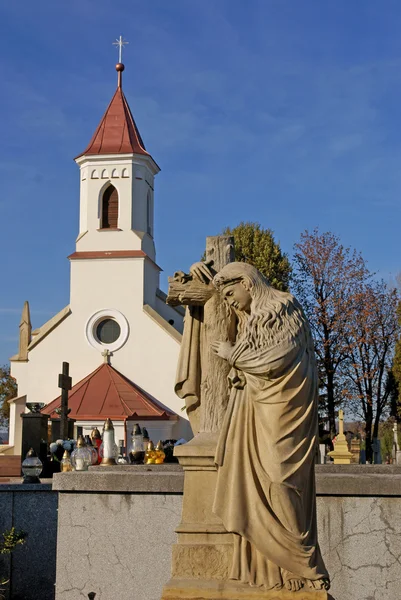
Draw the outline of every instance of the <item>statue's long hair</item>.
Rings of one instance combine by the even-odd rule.
[[[299,303],[291,294],[277,290],[269,285],[268,280],[253,266],[247,263],[239,262],[233,262],[226,265],[214,278],[213,283],[219,292],[227,285],[237,282],[244,282],[252,298],[250,309],[250,314],[236,310],[238,318],[238,333],[235,350],[246,349],[252,350],[274,346],[282,342],[294,340],[306,342],[310,347],[311,337],[308,322]]]

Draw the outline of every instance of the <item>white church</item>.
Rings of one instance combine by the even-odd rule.
[[[101,428],[106,417],[110,417],[114,423],[116,440],[124,440],[129,449],[132,424],[136,422],[147,427],[151,439],[190,438],[192,434],[185,412],[181,412],[182,402],[174,393],[174,382],[183,325],[183,309],[166,306],[165,295],[159,288],[160,268],[157,263],[153,231],[154,207],[154,180],[160,169],[146,149],[122,89],[124,65],[120,62],[116,66],[118,81],[117,89],[88,146],[75,160],[79,168],[80,186],[80,208],[79,229],[75,250],[69,257],[71,268],[69,304],[39,328],[32,331],[28,303],[24,305],[20,327],[19,353],[11,358],[11,373],[18,383],[18,397],[10,401],[10,420],[9,445],[0,447],[3,453],[19,455],[21,451],[21,413],[27,410],[27,403],[46,403],[42,411],[54,417],[60,404],[58,378],[63,360],[69,363],[73,387],[69,394],[70,415],[86,435],[95,426]]]

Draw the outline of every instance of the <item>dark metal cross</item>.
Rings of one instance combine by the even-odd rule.
[[[62,372],[59,376],[58,383],[58,387],[62,389],[61,394],[60,429],[60,438],[64,440],[68,438],[68,415],[70,411],[68,407],[68,393],[72,386],[72,380],[69,374],[69,362],[62,362]]]

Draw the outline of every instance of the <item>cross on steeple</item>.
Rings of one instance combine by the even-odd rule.
[[[113,45],[118,46],[119,50],[119,63],[122,63],[122,50],[125,45],[129,44],[129,42],[128,41],[124,41],[122,36],[120,34],[120,36],[114,43],[113,41]]]

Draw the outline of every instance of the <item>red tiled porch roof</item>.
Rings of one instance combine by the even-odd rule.
[[[69,417],[79,420],[102,420],[108,417],[117,421],[132,418],[147,420],[177,420],[178,416],[163,406],[111,366],[107,364],[103,364],[82,380],[73,386],[69,394],[68,406],[71,410]],[[48,414],[52,417],[58,416],[55,410],[61,406],[61,395],[42,409],[43,413]]]

